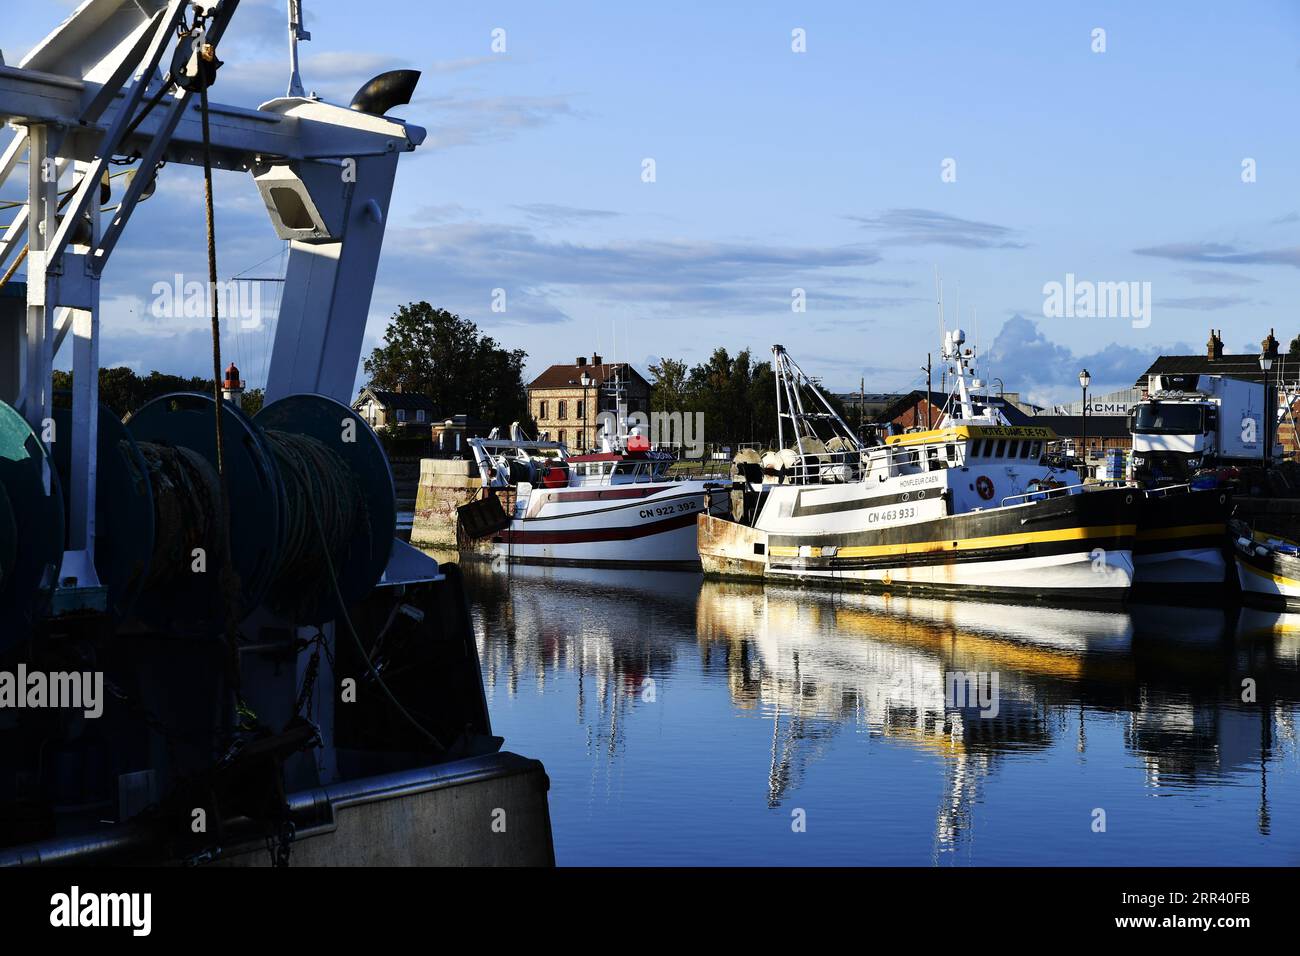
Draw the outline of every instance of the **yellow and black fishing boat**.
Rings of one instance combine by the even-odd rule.
[[[1093,600],[1121,599],[1132,585],[1134,545],[1142,493],[1119,484],[1082,485],[1074,474],[1045,463],[1047,444],[1056,437],[1050,429],[1009,425],[991,407],[978,408],[967,380],[972,356],[959,330],[946,335],[943,355],[953,363],[956,386],[940,428],[893,436],[866,448],[780,346],[774,347],[782,446],[790,423],[793,445],[767,459],[764,467],[739,485],[744,521],[702,515],[698,522],[700,555],[706,574],[911,588]],[[825,441],[817,431],[835,432]]]

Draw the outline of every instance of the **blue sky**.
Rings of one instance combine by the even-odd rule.
[[[984,374],[1040,398],[1072,398],[1079,366],[1088,365],[1100,389],[1129,385],[1159,351],[1201,351],[1210,327],[1222,328],[1229,351],[1252,350],[1270,326],[1285,343],[1300,330],[1294,307],[1300,291],[1300,133],[1295,120],[1300,69],[1300,9],[1296,4],[866,3],[440,3],[304,0],[313,40],[303,46],[305,84],[343,103],[372,74],[401,65],[425,71],[414,102],[396,113],[430,130],[426,145],[402,161],[367,336],[367,352],[398,304],[422,298],[472,319],[505,345],[528,351],[530,372],[596,350],[644,366],[659,355],[702,361],[717,345],[761,351],[782,342],[806,370],[836,387],[892,392],[924,381],[917,368],[938,342],[933,270],[942,271],[947,314],[995,357]],[[201,192],[195,173],[169,166],[157,197],[141,207],[106,276],[104,361],[195,374],[205,371],[203,320],[162,322],[147,315],[152,283],[176,273],[204,277]],[[245,0],[228,37],[215,100],[251,106],[284,91],[283,3]],[[274,274],[279,247],[247,176],[218,176],[221,276]],[[1046,318],[1043,285],[1071,274],[1084,281],[1151,282],[1151,325],[1138,329],[1126,318]],[[67,5],[38,3],[7,11],[0,49],[15,64]],[[269,330],[231,333],[223,348],[258,385],[270,338]],[[507,313],[490,311],[493,288],[507,289]],[[807,313],[791,312],[791,289],[806,289]],[[507,53],[491,52],[493,28],[506,30]],[[807,53],[791,52],[793,29],[806,30]],[[656,160],[656,182],[642,182],[643,159]],[[1256,182],[1242,182],[1242,159],[1255,160]],[[956,160],[956,182],[941,181],[943,160]],[[1092,51],[1097,27],[1106,30],[1106,52]]]

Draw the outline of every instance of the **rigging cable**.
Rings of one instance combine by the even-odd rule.
[[[235,576],[230,548],[230,502],[228,478],[226,472],[223,427],[223,406],[219,314],[219,300],[213,198],[208,88],[216,67],[215,51],[211,44],[204,42],[198,52],[198,77],[202,138],[206,235],[210,297],[216,461],[220,488],[220,518],[218,522],[217,537],[222,554],[221,571],[221,585],[226,607],[225,636],[228,649],[228,671],[236,696],[239,695],[241,680],[234,611],[237,601],[238,583]]]

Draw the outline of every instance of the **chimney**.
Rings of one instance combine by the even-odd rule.
[[[585,356],[578,356],[576,359],[576,366],[580,368],[586,366],[587,360]]]
[[[1271,359],[1276,360],[1279,349],[1279,344],[1274,335],[1274,329],[1270,328],[1269,335],[1261,343],[1261,349],[1262,353],[1268,355]]]
[[[593,354],[592,359],[592,364],[597,366],[602,364],[602,357],[597,354]]]
[[[399,382],[396,385],[394,391],[398,394],[403,394],[403,384]]]
[[[1220,334],[1220,330],[1211,329],[1210,336],[1207,345],[1207,358],[1211,361],[1218,361],[1222,360],[1223,354],[1223,343]]]

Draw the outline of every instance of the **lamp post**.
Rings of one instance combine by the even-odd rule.
[[[583,389],[583,406],[581,433],[582,436],[580,444],[588,448],[594,447],[586,444],[586,437],[587,419],[590,414],[587,396],[588,389],[593,381],[590,375],[584,371],[580,377],[580,382]]]
[[[1081,423],[1081,446],[1082,476],[1086,481],[1087,475],[1087,390],[1090,383],[1090,375],[1086,368],[1079,373],[1078,378],[1082,390]]]
[[[1269,337],[1262,341],[1259,362],[1263,375],[1264,394],[1263,415],[1264,435],[1263,452],[1263,463],[1266,468],[1271,458],[1272,431],[1276,418],[1276,399],[1275,394],[1270,402],[1269,373],[1278,353],[1278,344],[1270,329]]]

